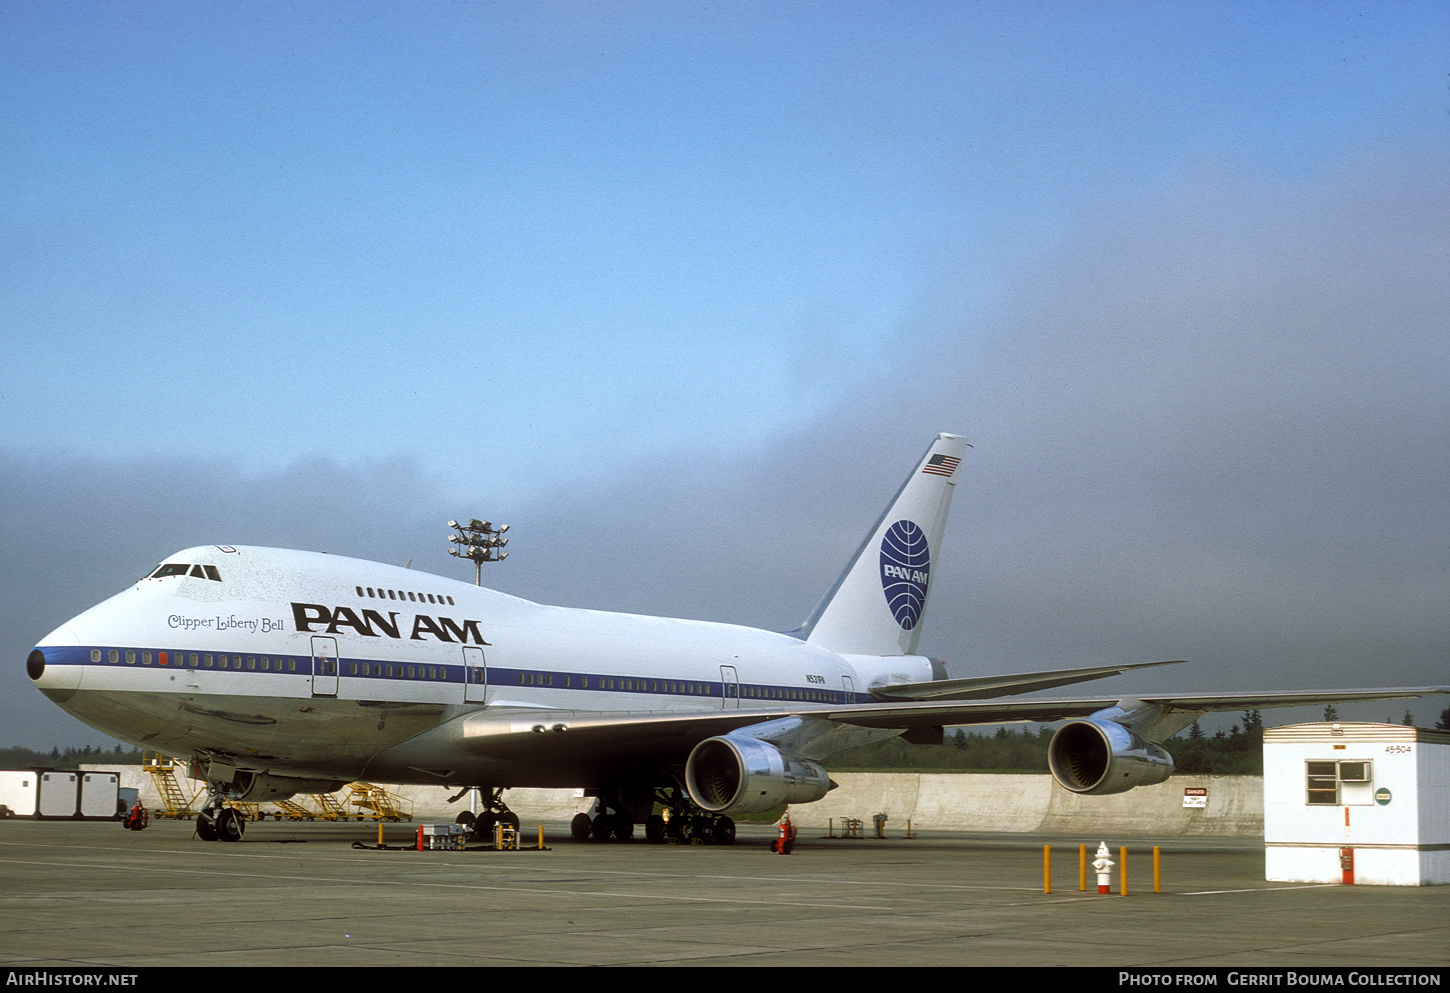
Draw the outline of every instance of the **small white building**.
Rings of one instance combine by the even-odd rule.
[[[1264,730],[1264,825],[1267,881],[1411,885],[1450,884],[1450,732],[1388,724],[1342,722],[1302,724]]]

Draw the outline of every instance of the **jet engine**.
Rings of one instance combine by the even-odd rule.
[[[1107,795],[1125,792],[1135,787],[1161,783],[1174,772],[1173,758],[1157,745],[1146,742],[1127,727],[1114,721],[1088,718],[1069,722],[1055,733],[1049,745],[1049,767],[1056,781],[1067,790],[1084,795]]]
[[[693,749],[686,763],[686,787],[693,801],[705,810],[714,813],[748,813],[764,811],[783,804],[812,802],[821,799],[834,786],[824,769],[815,763],[781,751],[773,745],[759,739],[726,735],[705,740]]]
[[[245,771],[237,771],[233,779],[229,799],[256,803],[284,799],[298,793],[317,794],[334,792],[344,785],[341,781],[310,780],[273,776]]]

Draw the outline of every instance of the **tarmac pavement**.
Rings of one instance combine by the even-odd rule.
[[[28,969],[154,970],[160,967],[803,966],[1002,966],[1249,970],[1232,975],[1311,975],[1359,967],[1408,968],[1439,983],[1450,965],[1450,887],[1385,887],[1267,883],[1262,841],[1220,838],[1087,838],[939,833],[846,840],[804,828],[790,856],[769,853],[772,827],[743,825],[736,845],[719,847],[571,841],[565,824],[546,824],[545,851],[411,851],[417,825],[385,825],[386,850],[375,850],[379,829],[371,823],[260,822],[236,844],[197,841],[191,822],[155,820],[145,832],[124,831],[114,822],[0,821],[0,968],[10,986]],[[1099,841],[1106,841],[1115,862],[1128,846],[1127,894],[1116,875],[1110,896],[1078,890],[1078,844],[1087,844],[1090,861]],[[1043,844],[1052,844],[1051,893],[1044,892]],[[1153,892],[1152,845],[1161,848],[1161,892]],[[537,826],[524,824],[523,845],[537,844]]]

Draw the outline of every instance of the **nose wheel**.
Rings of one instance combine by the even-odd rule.
[[[207,781],[208,798],[197,816],[195,830],[198,837],[204,841],[239,842],[244,835],[247,822],[245,816],[241,811],[226,805],[225,800],[231,784]]]

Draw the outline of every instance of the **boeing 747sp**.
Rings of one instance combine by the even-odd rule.
[[[358,779],[479,789],[485,823],[512,817],[500,798],[505,787],[578,787],[598,797],[596,817],[576,819],[575,836],[628,837],[640,823],[652,839],[664,836],[657,803],[674,812],[669,823],[720,843],[734,839],[732,815],[818,800],[834,787],[822,763],[836,752],[886,736],[939,742],[944,725],[1067,720],[1049,743],[1050,771],[1063,788],[1085,794],[1114,794],[1167,779],[1174,763],[1160,743],[1206,712],[1444,693],[1449,687],[1068,699],[1012,699],[1020,694],[1112,675],[1163,661],[949,680],[941,663],[916,652],[966,442],[942,433],[931,444],[828,594],[797,632],[777,633],[727,624],[554,607],[407,569],[333,555],[249,546],[209,545],[177,552],[129,589],[80,614],[40,640],[28,657],[27,672],[44,696],[92,727],[135,745],[190,761],[209,792],[197,829],[203,839],[238,840],[246,825],[226,800],[253,802],[331,790]]]

